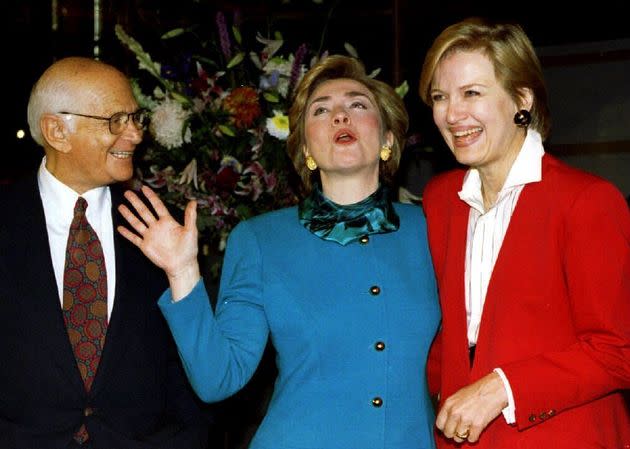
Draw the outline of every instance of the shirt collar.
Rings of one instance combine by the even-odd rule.
[[[45,211],[56,213],[64,221],[68,220],[67,211],[71,211],[69,219],[71,222],[75,204],[79,196],[85,198],[89,206],[86,212],[87,216],[101,216],[105,211],[109,212],[111,205],[109,190],[107,186],[98,187],[85,192],[80,195],[71,188],[60,181],[50,173],[46,167],[46,158],[44,155],[38,171],[38,182],[41,196],[45,204]]]
[[[498,196],[499,200],[512,188],[535,182],[539,182],[542,178],[542,158],[544,154],[544,148],[542,144],[542,136],[536,131],[529,128],[524,142],[509,172],[505,182]],[[458,194],[461,200],[480,211],[484,210],[482,193],[481,192],[481,182],[478,170],[474,168],[470,168],[465,175],[461,190]]]

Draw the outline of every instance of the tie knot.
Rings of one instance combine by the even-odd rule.
[[[79,197],[76,202],[75,204],[74,211],[74,215],[77,216],[85,215],[85,212],[87,208],[88,204],[86,200],[82,197]]]

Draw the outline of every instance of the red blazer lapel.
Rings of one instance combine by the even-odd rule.
[[[442,309],[443,329],[441,336],[442,363],[448,362],[449,379],[442,378],[442,398],[447,397],[456,389],[468,383],[470,368],[468,351],[464,280],[464,270],[469,206],[460,199],[457,193],[461,188],[465,170],[452,172],[440,177],[426,188],[425,196],[430,200],[426,203],[429,231],[430,245],[440,292],[440,300]]]
[[[548,177],[543,176],[543,180],[525,185],[520,195],[504,239],[488,285],[477,343],[476,362],[481,373],[495,368],[496,360],[487,360],[484,347],[491,346],[496,347],[495,334],[509,334],[498,330],[503,326],[509,326],[510,321],[517,315],[515,301],[538,297],[545,281],[541,276],[541,266],[550,261],[543,260],[547,251],[549,242],[541,235],[552,226],[548,219],[554,215],[548,212],[553,206],[548,199]],[[516,349],[510,357],[517,359],[522,356]],[[548,164],[548,158],[543,158],[543,174]]]

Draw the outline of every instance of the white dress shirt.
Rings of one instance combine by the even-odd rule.
[[[60,305],[63,306],[63,282],[66,250],[69,231],[74,214],[74,208],[79,195],[73,190],[54,177],[45,167],[46,160],[44,156],[38,171],[38,184],[43,206],[53,267],[59,294]],[[104,186],[87,191],[81,195],[88,203],[86,214],[87,220],[95,231],[101,243],[103,250],[107,275],[107,299],[108,321],[111,316],[113,305],[116,281],[116,277],[113,228],[111,209],[111,194],[108,187]]]
[[[474,346],[477,341],[485,299],[491,275],[511,219],[523,187],[528,183],[539,182],[542,178],[542,159],[544,152],[540,133],[529,129],[522,147],[509,172],[495,203],[486,211],[484,207],[479,172],[472,168],[466,173],[461,191],[457,195],[470,206],[467,234],[465,269],[465,296],[467,316],[467,331],[469,346]],[[503,412],[508,423],[515,422],[513,395],[507,379],[502,370],[498,368],[494,370],[499,374],[506,387],[509,405]]]

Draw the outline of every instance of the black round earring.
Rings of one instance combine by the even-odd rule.
[[[515,113],[514,118],[514,123],[519,127],[527,128],[530,125],[531,121],[531,115],[529,111],[524,109],[522,109]]]

